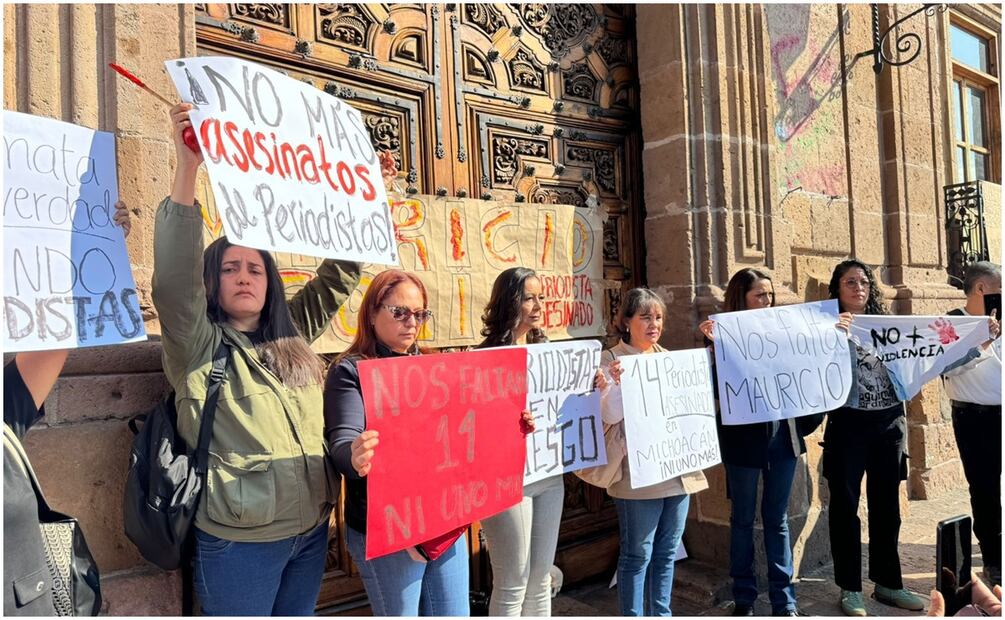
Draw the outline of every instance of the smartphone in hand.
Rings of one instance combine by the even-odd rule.
[[[946,617],[951,616],[963,608],[971,604],[972,599],[971,592],[972,583],[971,544],[972,519],[968,516],[959,516],[941,521],[937,524],[936,563],[936,585],[946,602]]]
[[[991,316],[992,310],[996,310],[995,317],[1000,321],[1002,320],[1001,313],[1001,295],[1000,293],[993,294],[984,294],[984,306],[985,310],[984,314],[987,316]]]

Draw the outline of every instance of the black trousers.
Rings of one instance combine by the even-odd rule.
[[[1002,548],[1002,514],[1001,495],[1002,453],[1002,429],[1001,406],[990,407],[954,402],[952,410],[953,428],[969,488],[973,519],[973,531],[980,545],[984,565],[1001,568]]]
[[[862,591],[861,560],[861,527],[858,511],[862,478],[866,477],[869,543],[869,580],[888,588],[899,589],[903,587],[898,551],[898,541],[901,522],[899,511],[899,486],[906,477],[906,424],[903,405],[899,404],[889,409],[870,411],[842,408],[830,413],[824,435],[823,474],[828,480],[830,495],[829,518],[830,540],[835,572],[835,582],[843,590]]]

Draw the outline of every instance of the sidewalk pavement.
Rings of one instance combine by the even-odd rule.
[[[937,500],[910,500],[908,514],[903,520],[900,536],[900,557],[905,587],[918,594],[927,602],[935,583],[935,558],[936,524],[941,520],[958,515],[971,513],[967,488],[952,490]],[[676,566],[672,608],[674,616],[722,616],[731,614],[732,602],[728,572],[728,558],[716,566],[690,559],[681,562]],[[553,602],[553,616],[619,616],[616,588],[608,589],[607,583],[593,582],[562,591]],[[837,601],[840,591],[833,581],[833,564],[828,564],[798,578],[795,584],[800,611],[812,616],[843,616]],[[863,518],[863,589],[867,612],[875,616],[924,616],[926,612],[911,612],[881,604],[871,598],[873,586],[865,577],[868,572],[868,539]],[[771,611],[766,592],[762,592],[754,608],[758,615],[770,616]],[[974,571],[979,574],[982,568],[978,546],[974,539]],[[763,589],[766,583],[763,566],[758,566],[759,580]]]

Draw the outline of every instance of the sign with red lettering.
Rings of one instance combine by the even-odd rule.
[[[523,348],[502,349],[360,361],[359,371],[368,429],[378,430],[379,438],[367,484],[367,560],[404,549],[504,510],[521,501],[526,445],[520,422],[527,395],[527,352]]]
[[[230,57],[199,57],[166,61],[167,70],[183,100],[197,106],[189,113],[203,154],[223,228],[232,243],[256,248],[396,266],[398,250],[377,157],[360,113],[345,102],[314,87],[257,64]]]

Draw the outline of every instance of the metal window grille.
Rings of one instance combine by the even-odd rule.
[[[949,284],[962,290],[967,268],[974,262],[990,259],[987,236],[982,189],[979,180],[944,186],[948,259],[947,268]]]

